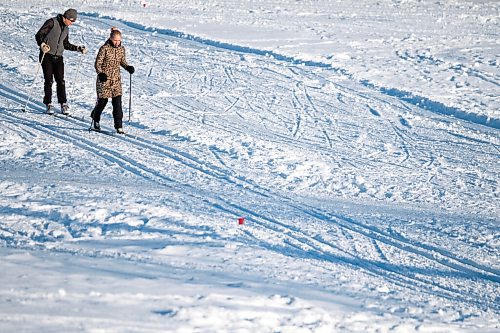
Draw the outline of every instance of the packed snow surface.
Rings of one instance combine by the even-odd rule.
[[[500,89],[500,5],[498,1],[337,1],[217,0],[156,1],[28,0],[0,4],[0,332],[498,332],[500,328],[500,229],[499,225]],[[88,55],[65,51],[66,81],[71,117],[44,115],[42,78],[34,35],[45,20],[71,7],[78,9],[78,20],[70,29],[70,42],[88,47]],[[107,134],[89,132],[90,114],[96,100],[94,59],[100,46],[107,40],[111,26],[121,29],[128,62],[137,69],[133,76],[122,70],[126,135],[115,134],[109,105],[100,122]]]

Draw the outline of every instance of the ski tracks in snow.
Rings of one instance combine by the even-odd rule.
[[[30,132],[37,131],[62,141],[70,142],[82,149],[124,169],[139,177],[143,177],[157,185],[180,189],[192,200],[207,201],[213,206],[233,216],[247,216],[247,221],[254,227],[247,230],[249,237],[258,241],[260,246],[291,255],[333,263],[340,263],[360,268],[372,275],[393,283],[400,287],[411,288],[417,287],[434,295],[464,302],[486,309],[494,305],[494,299],[490,300],[478,290],[476,294],[464,295],[459,282],[472,280],[485,281],[487,291],[500,282],[500,276],[498,270],[487,267],[468,259],[461,259],[446,250],[433,246],[428,246],[380,230],[344,216],[310,207],[280,195],[251,182],[236,178],[219,167],[199,161],[185,153],[180,153],[167,146],[136,136],[114,136],[111,141],[121,141],[127,144],[127,152],[135,157],[131,158],[95,139],[102,139],[98,133],[85,133],[85,126],[88,122],[73,118],[54,118],[55,124],[48,124],[37,119],[41,116],[28,114],[5,112],[2,117],[9,120],[14,124],[27,127]],[[202,192],[194,185],[189,187],[190,180],[177,181],[168,176],[171,171],[163,172],[151,168],[152,155],[157,155],[181,163],[185,171],[191,169],[223,182],[218,188],[228,188],[227,184],[245,189],[242,194],[251,201],[272,203],[287,211],[284,216],[304,215],[310,217],[296,225],[290,221],[285,223],[270,215],[272,210],[263,213],[248,207],[233,204],[230,198],[224,198],[222,194],[215,195],[209,192]],[[411,257],[419,263],[402,267],[398,260]],[[131,152],[133,147],[141,149],[148,162],[140,161],[137,154]],[[310,234],[302,229],[301,223],[318,225]],[[372,250],[379,253],[379,258],[370,258]],[[452,288],[447,281],[459,277],[459,281],[455,281]],[[325,228],[330,231],[324,236],[317,232]],[[263,239],[260,231],[265,231],[268,235]],[[70,123],[78,127],[67,127],[64,123]],[[388,256],[396,257],[396,261],[388,260]],[[386,249],[383,253],[379,244],[383,244]],[[74,129],[81,130],[81,134],[74,133]],[[443,274],[447,278],[440,282]]]
[[[473,196],[479,187],[496,192],[497,182],[498,141],[496,133],[473,124],[460,124],[448,117],[434,114],[325,69],[297,65],[256,54],[245,54],[161,35],[128,28],[126,36],[129,62],[148,73],[144,82],[139,81],[141,70],[135,75],[134,118],[129,135],[108,137],[86,131],[91,121],[85,117],[43,116],[41,104],[30,103],[31,114],[10,110],[9,105],[21,105],[27,96],[7,81],[0,86],[0,94],[6,103],[0,115],[0,122],[10,130],[16,129],[26,138],[32,137],[69,144],[99,164],[98,168],[117,167],[121,176],[131,176],[149,185],[148,190],[168,189],[168,194],[176,193],[191,206],[207,207],[225,216],[245,216],[248,221],[237,241],[289,256],[301,257],[322,268],[325,273],[338,274],[337,265],[348,267],[368,286],[372,278],[378,283],[388,283],[395,289],[424,291],[429,295],[487,310],[500,311],[497,300],[500,277],[499,267],[481,262],[484,258],[457,252],[451,247],[426,239],[425,229],[412,237],[401,232],[406,224],[416,220],[425,225],[426,216],[411,208],[402,208],[393,215],[386,213],[363,218],[361,214],[342,212],[336,205],[335,196],[356,200],[380,200],[389,203],[466,205],[468,201],[461,196]],[[96,26],[86,40],[97,44],[109,25],[124,24],[112,20],[87,17]],[[127,233],[154,233],[143,224],[127,225]],[[80,87],[83,97],[91,100],[94,91]],[[464,218],[451,214],[444,217],[465,225]],[[302,196],[318,191],[313,205]],[[450,177],[460,184],[461,190],[454,191],[450,186]],[[65,227],[75,238],[81,234],[70,231],[75,227],[67,222]],[[14,236],[2,238],[10,245],[17,244]],[[10,62],[1,71],[12,73]],[[471,160],[470,168],[462,162],[463,158]],[[144,42],[155,47],[143,50]],[[8,234],[23,233],[10,228]],[[80,104],[74,111],[85,112]],[[492,209],[486,204],[476,209]],[[90,29],[83,22],[81,29]],[[482,252],[475,246],[473,253]]]

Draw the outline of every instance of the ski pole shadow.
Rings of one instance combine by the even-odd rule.
[[[27,94],[15,90],[0,83],[0,96],[4,97],[8,101],[15,104],[19,105],[19,110],[23,110],[26,103],[27,98],[28,98]],[[35,113],[44,113],[46,107],[40,102],[30,101],[26,106],[26,112]]]

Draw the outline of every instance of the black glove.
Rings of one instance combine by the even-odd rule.
[[[126,66],[125,69],[131,74],[133,74],[135,72],[135,68],[132,66]]]
[[[104,73],[99,73],[98,76],[99,81],[102,82],[106,82],[107,80],[107,75]]]

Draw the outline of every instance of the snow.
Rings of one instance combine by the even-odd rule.
[[[112,0],[106,1],[28,1],[0,4],[0,171],[0,332],[496,332],[500,329],[499,126],[499,64],[500,4],[496,1],[277,1],[186,0],[177,2]],[[94,57],[114,25],[122,30],[128,62],[137,68],[132,78],[131,122],[125,122],[126,137],[87,132],[95,99]],[[79,10],[79,19],[71,28],[70,41],[90,48],[87,55],[65,52],[66,81],[72,117],[43,115],[41,78],[34,35],[44,20],[70,7]],[[130,76],[123,70],[125,121],[129,117]],[[113,130],[109,105],[100,124],[107,130]],[[21,111],[30,95],[27,112]]]

